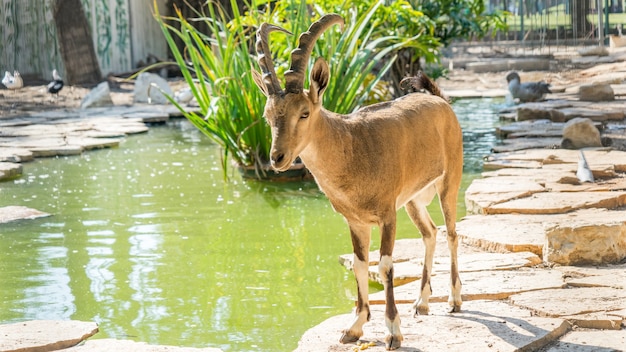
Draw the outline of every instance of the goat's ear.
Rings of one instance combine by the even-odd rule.
[[[329,68],[327,64],[323,58],[318,58],[315,62],[310,75],[310,85],[309,94],[310,98],[314,104],[316,104],[321,101],[321,98],[328,85],[330,76]]]
[[[266,97],[270,96],[269,95],[265,84],[263,80],[262,74],[255,70],[256,69],[251,69],[252,76],[254,81],[259,88]]]

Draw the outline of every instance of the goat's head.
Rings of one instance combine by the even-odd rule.
[[[276,74],[272,60],[268,40],[269,33],[273,31],[279,31],[292,34],[281,27],[265,23],[260,26],[257,32],[257,41],[256,45],[259,65],[263,73],[252,70],[254,81],[267,98],[264,115],[271,128],[272,140],[271,153],[270,157],[272,166],[275,170],[282,171],[287,170],[296,158],[309,142],[310,133],[309,128],[319,117],[322,95],[327,87],[330,75],[328,66],[324,60],[320,58],[315,62],[310,75],[310,86],[308,90],[304,90],[304,80],[310,56],[316,41],[323,32],[334,24],[343,24],[343,20],[339,15],[329,14],[324,16],[310,26],[309,30],[300,36],[298,48],[294,49],[291,54],[291,67],[285,74],[285,89],[283,90]]]

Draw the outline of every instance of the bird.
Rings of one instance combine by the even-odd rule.
[[[53,77],[53,81],[50,82],[47,86],[47,91],[52,94],[56,94],[58,99],[58,92],[63,88],[64,84],[64,83],[57,70],[55,68],[52,73]]]
[[[594,177],[592,172],[588,165],[583,152],[584,151],[580,150],[578,165],[576,175],[580,182],[580,183],[591,182],[589,183],[594,183]]]
[[[519,100],[519,102],[533,102],[542,100],[546,94],[551,93],[550,89],[550,84],[543,82],[545,81],[535,82],[531,82],[521,83],[520,77],[517,72],[510,72],[506,77],[509,90],[513,98]]]
[[[19,89],[23,87],[23,81],[18,71],[14,71],[14,73],[12,76],[9,71],[5,71],[5,75],[1,82],[5,86],[10,90],[14,90]]]

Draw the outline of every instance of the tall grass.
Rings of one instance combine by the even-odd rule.
[[[185,19],[180,9],[175,9],[175,16],[161,16],[155,3],[155,14],[174,57],[182,73],[199,105],[199,113],[187,111],[170,99],[197,128],[223,148],[222,166],[226,177],[229,158],[241,166],[253,166],[259,170],[265,169],[269,163],[271,133],[262,116],[266,98],[252,81],[251,69],[258,69],[254,52],[255,32],[260,23],[267,22],[282,26],[297,35],[287,37],[283,34],[271,34],[270,43],[278,77],[282,78],[289,65],[290,52],[297,44],[297,36],[308,28],[310,24],[324,14],[324,9],[317,6],[308,6],[306,1],[283,1],[271,3],[252,0],[247,7],[251,10],[245,14],[239,13],[236,0],[231,0],[233,19],[228,19],[225,13],[216,3],[209,1],[206,7],[196,12],[197,18]],[[381,93],[375,89],[381,78],[394,62],[393,51],[404,46],[414,45],[419,36],[407,38],[390,35],[376,38],[373,34],[377,24],[376,13],[382,2],[378,2],[364,11],[348,8],[342,15],[347,23],[342,33],[336,28],[329,29],[317,42],[313,57],[322,56],[329,62],[332,77],[322,103],[327,109],[340,113],[348,113],[372,100],[373,96]],[[201,33],[192,24],[197,21],[204,22],[210,33]],[[184,49],[179,49],[175,39],[182,41]]]

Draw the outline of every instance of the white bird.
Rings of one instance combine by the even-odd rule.
[[[591,182],[589,183],[594,183],[595,181],[591,170],[588,165],[583,152],[584,151],[580,150],[579,160],[578,163],[578,167],[576,175],[580,182],[580,183]]]
[[[542,100],[546,94],[551,93],[549,84],[542,81],[538,82],[531,82],[521,83],[519,74],[515,72],[511,72],[506,77],[508,84],[509,91],[514,99],[519,99],[520,102],[533,102]]]
[[[175,93],[174,97],[175,101],[182,104],[186,104],[190,102],[194,97],[193,93],[190,87],[186,87],[184,88],[179,90]]]
[[[5,86],[10,90],[14,90],[19,89],[23,87],[23,81],[18,71],[14,71],[14,73],[12,76],[9,71],[5,71],[5,75],[1,82]]]

